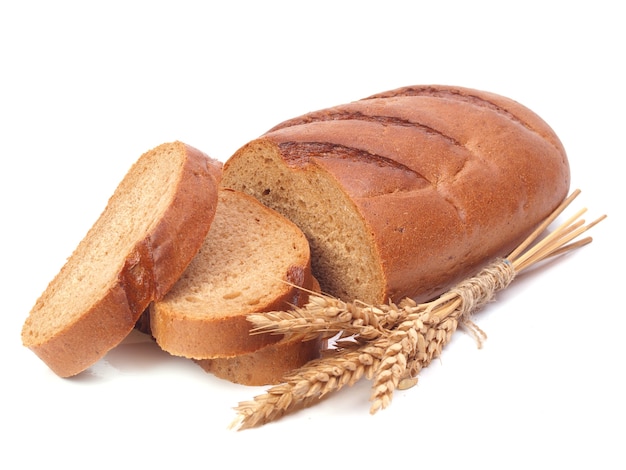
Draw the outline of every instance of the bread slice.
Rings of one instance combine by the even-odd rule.
[[[243,146],[225,163],[222,185],[247,193],[289,218],[304,231],[311,245],[313,274],[318,278],[324,292],[351,302],[356,299],[369,303],[381,303],[409,297],[419,302],[434,298],[496,257],[506,255],[561,203],[569,191],[570,175],[565,149],[552,129],[535,113],[511,99],[488,92],[459,87],[428,85],[405,87],[297,117],[284,122]]]
[[[269,345],[254,352],[226,358],[196,360],[197,364],[207,372],[226,380],[248,386],[274,385],[283,382],[285,376],[290,372],[301,367],[311,360],[319,358],[322,350],[327,347],[327,340],[320,337],[312,340],[303,341],[297,336],[289,336],[274,344]],[[319,282],[314,277],[311,292],[320,292]],[[303,306],[308,300],[308,295],[302,297],[298,306]]]
[[[246,317],[251,313],[283,309],[300,304],[307,293],[300,288],[311,286],[310,256],[309,245],[304,235],[294,224],[249,196],[242,193],[224,189],[220,191],[218,206],[214,221],[201,249],[179,280],[164,298],[153,303],[150,308],[150,326],[152,334],[162,349],[174,355],[197,359],[231,357],[253,352],[280,340],[280,335],[250,335],[250,324]]]
[[[274,385],[282,382],[286,374],[297,369],[312,360],[320,357],[321,351],[326,343],[320,339],[304,341],[298,338],[288,338],[275,344],[271,344],[255,352],[227,358],[195,360],[205,371],[225,380],[243,385],[254,386]]]
[[[94,363],[125,338],[149,303],[164,296],[186,268],[201,246],[215,214],[222,164],[180,141],[161,145],[143,154],[130,169],[115,191],[101,215],[35,304],[23,326],[22,343],[32,350],[58,375],[64,377],[76,375]]]

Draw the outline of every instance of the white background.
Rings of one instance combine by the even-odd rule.
[[[133,468],[214,468],[221,461],[237,466],[318,467],[367,464],[406,468],[626,468],[621,447],[625,441],[624,334],[624,195],[623,174],[625,117],[624,20],[617,1],[571,2],[432,1],[202,2],[137,2],[0,2],[0,173],[2,297],[0,419],[0,468]],[[20,342],[20,328],[35,300],[100,213],[121,178],[140,154],[163,142],[180,139],[223,161],[237,148],[284,119],[401,86],[433,83],[469,86],[506,95],[533,109],[555,129],[569,153],[573,187],[583,191],[571,210],[588,207],[590,220],[606,212],[609,218],[593,229],[594,243],[519,279],[475,319],[490,337],[480,351],[470,336],[459,331],[438,361],[422,373],[417,387],[396,394],[390,408],[371,417],[368,413],[369,383],[363,382],[310,409],[254,431],[234,432],[226,428],[234,416],[232,407],[264,390],[236,386],[213,378],[189,362],[166,355],[149,342],[125,343],[84,374],[71,380],[58,378]]]

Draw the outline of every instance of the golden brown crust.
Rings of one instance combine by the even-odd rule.
[[[186,161],[182,169],[174,199],[161,218],[130,252],[116,279],[112,279],[110,287],[93,306],[59,332],[55,332],[52,336],[41,334],[38,339],[32,333],[30,317],[26,320],[22,332],[23,343],[39,356],[57,375],[64,377],[76,375],[97,361],[127,336],[150,301],[162,297],[175,282],[200,247],[215,213],[219,182],[221,178],[221,164],[198,150],[180,142],[170,144],[186,154]],[[45,301],[46,291],[38,301],[37,306]],[[158,147],[150,152],[159,151]]]
[[[420,301],[433,298],[492,258],[506,254],[561,202],[569,190],[570,175],[565,151],[554,131],[533,112],[513,100],[490,93],[458,87],[424,86],[397,89],[362,100],[307,114],[280,124],[255,141],[242,148],[243,153],[256,145],[272,146],[282,156],[284,164],[295,178],[304,173],[322,173],[336,184],[349,198],[370,232],[370,242],[378,259],[385,285],[367,301],[382,302],[407,296]],[[229,185],[238,175],[227,173],[231,162],[239,156],[240,150],[224,166]],[[333,291],[320,279],[325,290]]]
[[[150,238],[154,263],[154,274],[157,281],[156,294],[152,300],[161,299],[176,282],[198,250],[207,234],[216,211],[219,188],[222,175],[222,163],[212,159],[202,152],[186,144],[188,157],[187,166],[184,171],[188,175],[182,178],[180,189],[160,224],[156,226]]]

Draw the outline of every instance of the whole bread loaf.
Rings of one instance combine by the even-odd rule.
[[[295,305],[303,305],[314,282],[311,272],[309,245],[303,233],[293,223],[244,193],[223,189],[219,192],[219,200],[215,217],[203,245],[188,267],[167,295],[151,304],[149,322],[152,335],[162,349],[174,355],[195,359],[231,358],[255,352],[282,339],[282,335],[266,334],[250,335],[251,324],[246,315],[259,312],[288,309]],[[266,368],[272,364],[259,361],[256,365]]]
[[[285,121],[241,148],[225,163],[222,185],[248,193],[290,219],[304,231],[311,245],[313,273],[319,280],[323,291],[341,298],[375,303],[409,297],[421,302],[433,298],[492,259],[506,254],[527,236],[567,195],[570,179],[567,155],[556,134],[539,116],[514,100],[484,91],[448,86],[418,86],[401,88]]]
[[[65,377],[77,374],[96,362],[130,333],[139,317],[151,301],[163,297],[186,268],[201,246],[215,214],[222,164],[180,141],[159,146],[141,156],[128,172],[113,194],[103,212],[59,272],[36,302],[22,328],[22,343],[31,349],[59,376]]]

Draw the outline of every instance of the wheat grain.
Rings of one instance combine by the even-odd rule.
[[[416,322],[406,321],[401,324],[384,340],[387,344],[380,362],[374,377],[370,399],[372,403],[370,409],[370,413],[374,414],[380,409],[386,408],[391,402],[391,398],[401,379],[404,377],[407,365],[414,355],[417,349],[418,339],[424,332],[416,330]]]
[[[241,429],[253,427],[272,421],[286,414],[318,402],[330,393],[339,390],[345,386],[351,386],[364,377],[371,379],[383,353],[383,349],[370,345],[366,345],[352,349],[347,349],[330,352],[324,357],[310,362],[291,375],[285,377],[284,383],[269,388],[266,393],[255,397],[250,401],[241,402],[235,409],[238,416],[230,426]]]

